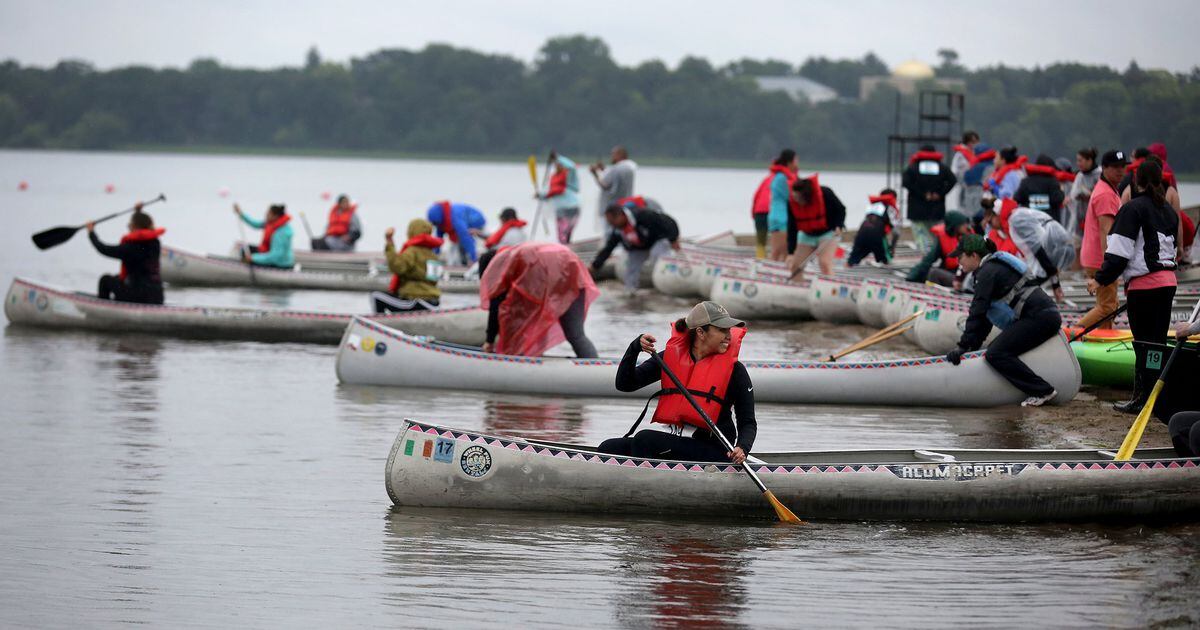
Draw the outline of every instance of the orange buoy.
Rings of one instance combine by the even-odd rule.
[[[110,194],[114,192],[115,192],[115,186],[112,184],[106,184],[104,188],[105,192]]]
[[[332,194],[328,191],[324,191],[326,192],[322,192],[320,196],[322,200],[327,200],[331,199]]]
[[[28,182],[23,180],[19,182],[18,186],[18,190],[21,191],[26,191],[29,187]]]
[[[218,195],[223,198],[228,197],[230,193],[230,189],[227,187],[221,187],[218,191]]]

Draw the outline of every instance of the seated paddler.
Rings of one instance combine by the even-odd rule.
[[[637,364],[640,352],[655,354],[656,337],[642,334],[630,344],[616,371],[616,389],[630,393],[657,382],[661,388],[651,398],[658,398],[657,406],[648,427],[635,433],[646,411],[624,437],[605,440],[598,448],[601,453],[660,459],[743,463],[751,451],[757,432],[752,383],[745,366],[737,359],[746,330],[744,322],[731,317],[726,309],[717,303],[707,301],[696,305],[686,317],[675,322],[665,350],[659,355],[668,368],[684,383],[694,399],[734,447],[733,451],[727,451],[698,412],[653,358]]]

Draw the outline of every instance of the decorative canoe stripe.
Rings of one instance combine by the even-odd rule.
[[[729,473],[740,472],[740,467],[726,464],[700,464],[619,456],[553,448],[500,438],[487,437],[477,434],[451,430],[410,420],[406,421],[410,423],[410,430],[432,436],[459,440],[538,455],[589,463],[681,472],[712,472]],[[760,473],[803,474],[843,474],[885,472],[899,476],[894,468],[945,466],[966,468],[968,464],[982,468],[996,463],[977,465],[973,462],[922,462],[903,464],[802,465],[752,465],[753,470]],[[1200,466],[1200,457],[1181,461],[1097,462],[1015,462],[1011,465],[1046,471],[1139,471],[1164,469],[1195,468]]]
[[[68,300],[108,308],[132,311],[144,311],[204,314],[211,312],[232,312],[244,317],[259,316],[265,313],[275,316],[292,319],[315,320],[333,320],[348,323],[355,315],[347,314],[265,309],[261,310],[232,307],[208,307],[142,304],[101,299],[95,296],[58,290],[32,283],[23,279],[15,279],[13,284]],[[390,321],[407,321],[415,319],[431,319],[441,316],[480,310],[476,307],[458,307],[437,310],[383,315],[360,315],[360,317],[370,317],[372,321],[386,323]],[[32,293],[29,301],[33,301]]]
[[[394,330],[368,319],[359,319],[359,323],[377,333],[388,337],[396,341],[427,350],[464,358],[505,363],[541,364],[545,361],[540,357],[530,357],[487,353],[477,350],[462,349],[441,344],[424,341],[419,338],[403,335]]]
[[[811,280],[806,280],[800,283],[789,282],[786,276],[767,274],[762,274],[754,278],[733,274],[726,274],[722,273],[722,279],[734,282],[735,291],[737,291],[738,282],[747,283],[765,284],[795,289],[800,289],[807,290],[811,289]]]

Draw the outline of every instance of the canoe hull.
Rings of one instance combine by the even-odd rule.
[[[247,287],[284,289],[362,291],[386,291],[390,282],[390,275],[381,273],[309,271],[263,267],[251,267],[239,261],[213,256],[203,256],[163,246],[160,267],[163,281],[174,286]],[[452,278],[439,281],[439,289],[449,293],[469,293],[478,291],[478,281]]]
[[[614,389],[613,380],[618,360],[507,356],[427,342],[357,317],[347,328],[337,356],[337,377],[344,383],[418,388],[459,389],[566,396],[645,398],[651,390],[623,394]],[[940,357],[857,363],[743,361],[754,383],[756,401],[785,403],[989,407],[1018,403],[1026,397],[986,365],[980,352],[967,354],[960,366],[953,366]],[[1079,366],[1062,335],[1021,356],[1028,364],[1060,392],[1052,403],[1059,404],[1072,400],[1080,386]]]
[[[711,293],[711,300],[725,306],[734,317],[753,320],[774,319],[792,320],[813,319],[809,304],[810,282],[792,283],[771,275],[743,276],[724,273],[714,284]]]
[[[842,324],[855,324],[860,323],[856,301],[858,291],[862,283],[862,279],[854,279],[838,277],[816,276],[812,281],[809,303],[813,317],[820,321]]]
[[[1092,451],[1048,451],[1044,459],[1029,451],[991,451],[978,460],[918,461],[911,458],[919,451],[880,452],[874,461],[865,453],[781,454],[754,468],[771,491],[795,513],[806,519],[985,521],[989,522],[1191,518],[1200,517],[1200,494],[1193,491],[1200,479],[1200,459],[1172,459],[1170,454],[1158,449],[1138,453],[1139,461],[1120,463],[1102,460]],[[407,421],[391,447],[385,470],[385,486],[396,506],[599,513],[619,513],[772,518],[773,513],[743,471],[731,465],[675,462],[599,455],[589,449],[493,436]]]
[[[223,307],[191,307],[135,304],[111,301],[58,289],[18,278],[14,280],[5,299],[5,312],[11,323],[44,328],[146,333],[188,338],[218,339],[337,344],[354,315],[322,312]],[[481,345],[485,337],[487,312],[481,309],[465,308],[376,316],[371,319],[416,335],[431,336],[453,343]]]

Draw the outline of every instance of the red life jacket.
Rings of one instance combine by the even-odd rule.
[[[971,168],[982,162],[994,160],[996,153],[995,149],[988,149],[982,153],[976,154],[971,147],[961,144],[953,146],[954,151],[963,155],[967,160]]]
[[[1183,224],[1183,231],[1181,235],[1182,244],[1185,250],[1190,249],[1194,242],[1196,234],[1196,227],[1194,223],[1185,212],[1178,212]]]
[[[828,231],[828,227],[823,192],[819,183],[818,174],[805,179],[811,180],[811,197],[806,204],[802,206],[797,203],[792,206],[793,213],[796,218],[796,226],[797,230],[810,234],[820,233]]]
[[[944,156],[941,152],[935,151],[917,151],[910,157],[910,164],[913,164],[922,161],[930,160],[940,162],[943,160]]]
[[[1056,167],[1033,164],[1027,164],[1025,167],[1026,174],[1031,176],[1038,175],[1050,176],[1055,178],[1058,182],[1073,182],[1075,177],[1073,173],[1058,170]]]
[[[1009,229],[1011,215],[1018,207],[1018,203],[1011,199],[1004,199],[1001,203],[1000,217],[1001,227],[998,229],[994,228],[988,231],[987,238],[997,245],[997,251],[1007,252],[1019,257],[1024,257],[1019,248],[1009,235],[1010,227]]]
[[[342,236],[348,234],[350,230],[352,218],[357,208],[357,204],[352,204],[347,211],[343,212],[340,210],[340,206],[336,205],[330,210],[326,235],[329,236]]]
[[[633,196],[617,199],[616,204],[622,206],[627,207],[631,206],[636,209],[645,209],[648,207],[644,198],[643,196]]]
[[[546,197],[548,198],[560,195],[566,191],[568,178],[568,173],[565,169],[556,172],[551,177],[549,181]]]
[[[120,243],[123,244],[135,242],[140,242],[156,240],[165,232],[165,228],[158,228],[156,229],[141,229],[133,230],[122,236]],[[127,278],[128,273],[124,262],[122,261],[119,273],[118,278],[123,281]]]
[[[783,173],[787,179],[788,183],[788,190],[790,191],[791,184],[796,180],[797,174],[786,167],[776,164],[772,164],[769,169],[769,173],[760,184],[754,195],[752,206],[752,215],[768,214],[770,207],[771,184],[775,177],[779,173]],[[789,194],[789,204],[794,214],[795,208]]]
[[[871,204],[882,203],[886,204],[890,209],[888,219],[888,223],[885,227],[885,234],[891,234],[899,216],[899,212],[897,203],[897,199],[895,195],[882,195],[880,196],[869,196],[869,201]]]
[[[444,242],[444,240],[430,234],[420,234],[407,240],[401,248],[400,253],[402,253],[411,246],[424,247],[435,249],[441,246]],[[395,295],[399,288],[402,279],[394,273],[389,284],[388,292]]]
[[[285,214],[273,221],[268,223],[264,227],[262,239],[259,248],[258,253],[265,253],[270,251],[271,238],[276,230],[289,222],[291,218],[289,214]]]
[[[450,241],[455,243],[459,242],[459,237],[454,228],[452,220],[452,208],[449,201],[441,201],[437,203],[441,206],[443,215],[440,227],[442,231]]]
[[[518,219],[513,220],[505,221],[494,233],[485,240],[485,246],[490,249],[495,247],[501,240],[506,232],[513,227],[520,228],[526,226],[528,222]]]
[[[710,355],[697,362],[693,361],[691,353],[691,335],[689,331],[680,332],[672,328],[672,334],[663,353],[664,363],[675,373],[715,425],[717,421],[746,330],[743,326],[730,330],[731,337],[728,350],[724,353]],[[651,422],[673,425],[690,425],[708,430],[708,426],[671,380],[664,369],[661,381],[662,393]]]
[[[1028,160],[1027,156],[1019,156],[1015,162],[1011,164],[1006,164],[999,168],[995,169],[991,176],[984,183],[984,188],[990,190],[995,187],[998,187],[1008,173],[1022,168]]]
[[[1173,187],[1177,188],[1177,182],[1172,170],[1163,162],[1162,175],[1164,184],[1168,187]],[[1132,179],[1136,179],[1136,173],[1137,169],[1145,160],[1145,158],[1140,158],[1130,163],[1126,168],[1126,173],[1130,174]]]
[[[940,249],[943,255],[943,268],[952,271],[957,270],[959,264],[958,259],[949,257],[949,254],[954,251],[958,244],[956,236],[947,233],[945,224],[941,223],[930,228],[930,232],[937,238]]]

